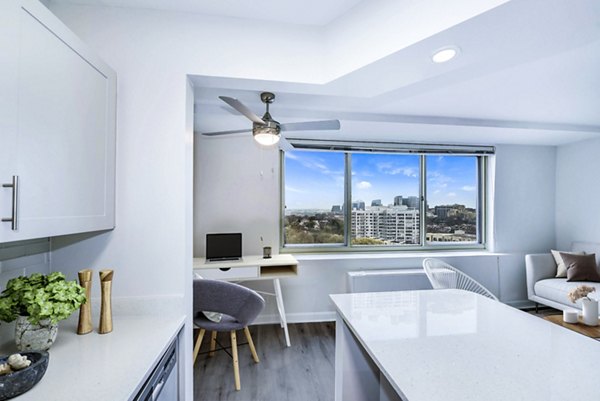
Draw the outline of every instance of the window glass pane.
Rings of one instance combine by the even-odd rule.
[[[284,241],[285,245],[302,244],[344,244],[344,191],[345,157],[344,153],[330,152],[289,151],[285,153],[285,192]]]
[[[427,176],[427,199],[426,240],[433,243],[442,242],[474,242],[478,240],[477,226],[478,206],[478,160],[477,156],[426,156]]]
[[[420,179],[419,156],[399,154],[352,154],[352,184],[351,243],[356,246],[365,245],[412,245],[420,243],[419,228],[419,193]]]

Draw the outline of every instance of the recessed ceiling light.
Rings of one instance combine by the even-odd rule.
[[[433,53],[432,57],[432,61],[435,63],[443,63],[449,61],[454,58],[458,54],[459,50],[457,47],[451,46],[450,47],[446,47],[439,49]]]

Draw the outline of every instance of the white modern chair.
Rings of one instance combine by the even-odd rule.
[[[498,301],[497,297],[475,280],[452,266],[440,260],[432,258],[423,259],[423,267],[431,284],[434,289],[460,289],[476,293]]]

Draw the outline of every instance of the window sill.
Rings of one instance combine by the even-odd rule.
[[[295,253],[291,252],[297,260],[312,260],[354,260],[395,259],[420,259],[429,257],[434,258],[459,257],[496,256],[507,255],[503,253],[497,253],[484,250],[462,250],[430,251],[420,251],[410,252],[406,251],[398,252],[376,252],[341,252],[319,253]]]

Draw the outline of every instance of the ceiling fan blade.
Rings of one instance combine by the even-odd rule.
[[[234,134],[247,132],[251,132],[251,130],[249,129],[242,129],[238,130],[234,130],[222,131],[214,132],[202,133],[203,136],[216,136]]]
[[[280,127],[282,131],[296,131],[319,130],[340,130],[340,124],[339,120],[325,120],[323,121],[314,121],[294,123],[281,124]]]
[[[251,110],[238,100],[234,98],[223,96],[218,97],[240,113],[242,114],[252,121],[261,124],[265,124],[265,121],[252,112]]]

